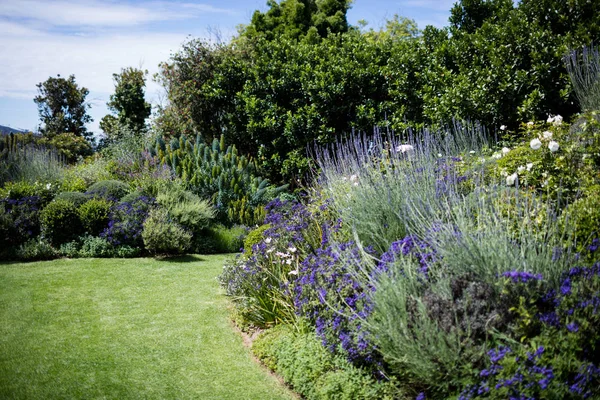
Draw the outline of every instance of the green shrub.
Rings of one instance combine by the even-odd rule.
[[[239,252],[243,245],[244,239],[247,233],[247,228],[242,226],[233,226],[232,228],[228,228],[221,224],[217,224],[204,230],[198,235],[194,237],[192,248],[195,253],[202,254],[210,254],[233,253]]]
[[[67,170],[61,184],[61,191],[79,191],[83,192],[90,186],[100,181],[111,179],[111,175],[107,170],[107,161],[102,158],[91,158],[72,167]]]
[[[83,231],[80,219],[75,205],[69,201],[65,200],[57,200],[48,204],[40,213],[40,220],[43,235],[54,245],[59,245],[76,239]]]
[[[88,235],[81,237],[81,247],[78,253],[78,257],[84,257],[88,258],[97,257],[112,257],[114,253],[112,245],[104,238]]]
[[[262,333],[253,344],[252,350],[268,367],[274,369],[289,384],[299,393],[306,398],[323,400],[328,399],[394,399],[398,393],[390,382],[378,382],[365,371],[352,365],[346,360],[333,354],[323,347],[314,332],[296,332],[292,327],[285,325],[279,325]]]
[[[78,241],[70,241],[72,242],[62,243],[58,251],[58,252],[61,256],[69,258],[75,258],[79,257],[79,250],[81,246],[80,242]]]
[[[201,199],[196,195],[188,191],[180,190],[173,190],[165,192],[159,193],[156,199],[157,203],[168,211],[171,217],[180,224],[195,234],[208,227],[215,214],[213,207],[207,202]]]
[[[0,189],[0,198],[12,199],[13,200],[18,200],[23,198],[37,196],[40,200],[40,204],[44,205],[50,202],[54,197],[58,188],[57,184],[33,182],[35,183],[24,181],[17,181],[13,182],[8,182],[4,187]]]
[[[89,187],[86,193],[90,196],[103,198],[112,201],[118,201],[122,199],[126,194],[130,192],[129,185],[123,182],[115,180],[104,180],[96,183]]]
[[[27,261],[46,260],[56,258],[58,255],[57,251],[46,241],[42,239],[33,239],[20,246],[16,252],[16,258],[20,260]]]
[[[570,234],[570,241],[576,242],[576,247],[578,251],[582,251],[590,244],[593,239],[600,238],[600,186],[597,186],[589,196],[577,200],[566,207],[560,219],[561,225],[565,227]]]
[[[258,244],[264,240],[264,232],[272,226],[269,224],[264,224],[250,231],[246,237],[243,243],[243,247],[245,254],[250,255],[252,251],[253,245]]]
[[[89,197],[84,194],[85,193],[77,192],[62,192],[58,194],[57,194],[55,198],[57,200],[64,200],[69,201],[79,207],[80,206],[84,203],[89,200]]]
[[[83,227],[84,231],[93,236],[99,235],[108,224],[111,205],[109,201],[99,198],[93,198],[78,207],[77,211]]]
[[[132,247],[127,245],[121,245],[123,246],[119,246],[114,249],[114,255],[115,257],[124,258],[130,258],[137,257],[141,254],[141,249],[136,247]]]
[[[167,211],[160,208],[151,210],[143,225],[142,237],[146,248],[151,254],[177,254],[185,252],[191,245],[192,234],[187,231],[180,225],[176,222],[170,219]]]

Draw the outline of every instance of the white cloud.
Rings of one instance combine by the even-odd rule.
[[[153,22],[183,19],[191,19],[207,13],[222,13],[231,14],[235,11],[205,4],[170,2],[147,2],[143,4],[128,4],[121,2],[101,2],[96,0],[78,1],[71,1],[61,0],[57,1],[41,0],[23,0],[8,2],[0,2],[0,17],[17,18],[42,22],[53,26],[84,27],[119,27],[136,25]]]

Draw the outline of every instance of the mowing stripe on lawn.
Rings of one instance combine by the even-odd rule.
[[[216,279],[227,256],[188,256],[170,260],[138,259],[93,259],[59,260],[45,262],[0,264],[0,398],[5,399],[259,399],[291,399],[292,395],[253,361],[241,338],[232,330],[227,313],[227,301],[220,291]]]

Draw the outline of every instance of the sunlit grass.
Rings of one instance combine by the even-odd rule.
[[[96,259],[60,260],[25,264],[17,263],[0,265],[0,398],[23,399],[92,398],[123,399],[135,398],[154,399],[278,399],[291,398],[285,389],[254,362],[228,319],[226,298],[219,292],[216,278],[227,256],[215,256],[189,256],[172,260],[136,259]]]

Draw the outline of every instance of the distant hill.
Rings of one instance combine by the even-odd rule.
[[[29,131],[16,129],[5,126],[0,125],[0,134],[5,135],[7,135],[11,133],[26,133]]]

